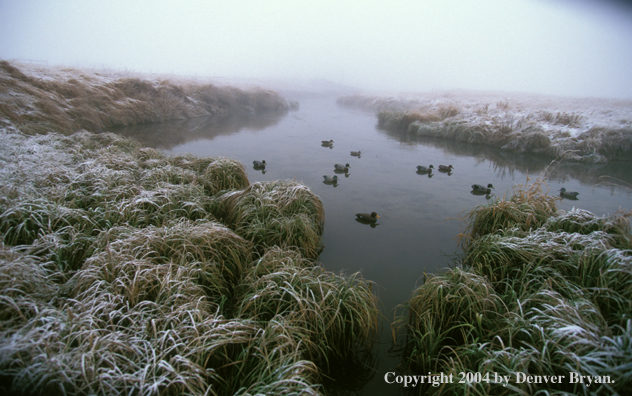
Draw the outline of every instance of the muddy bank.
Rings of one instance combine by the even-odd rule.
[[[624,100],[564,98],[519,94],[450,91],[393,97],[385,97],[355,94],[341,97],[336,101],[339,105],[358,108],[377,113],[379,128],[395,131],[405,131],[412,135],[454,140],[469,143],[490,145],[512,153],[533,153],[563,160],[590,163],[604,163],[608,161],[632,161],[632,101]]]
[[[249,117],[264,113],[284,113],[298,104],[289,102],[276,92],[260,88],[243,89],[174,77],[154,77],[114,71],[102,72],[64,68],[45,68],[4,61],[0,61],[0,125],[17,127],[26,134],[57,132],[68,134],[84,129],[93,132],[100,132],[115,127],[203,117],[211,118],[216,123],[235,116]]]

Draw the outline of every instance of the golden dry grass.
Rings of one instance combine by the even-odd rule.
[[[258,114],[268,112],[285,112],[290,108],[289,102],[275,92],[258,88],[247,90],[210,84],[187,84],[179,85],[166,80],[155,81],[136,77],[116,77],[108,78],[77,70],[65,70],[65,74],[59,74],[54,78],[38,78],[21,71],[18,64],[0,61],[0,90],[7,94],[0,96],[0,121],[14,125],[27,134],[54,132],[69,134],[81,129],[99,132],[115,127],[207,116],[211,116],[219,120],[226,119],[231,115],[253,111]]]

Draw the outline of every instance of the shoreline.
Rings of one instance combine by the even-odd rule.
[[[378,127],[400,133],[466,142],[472,144],[486,144],[509,152],[541,154],[553,159],[596,164],[611,161],[632,161],[632,100],[581,98],[561,98],[539,95],[452,91],[402,95],[398,97],[356,94],[338,97],[337,103],[342,106],[356,108],[375,113],[378,119]]]
[[[632,284],[630,211],[607,217],[598,217],[587,211],[575,208],[566,212],[557,209],[556,202],[560,197],[550,197],[543,191],[541,179],[529,185],[515,187],[513,195],[473,209],[467,216],[468,228],[459,236],[463,251],[454,267],[444,273],[427,275],[406,305],[407,312],[399,317],[394,326],[407,335],[401,342],[405,375],[399,377],[400,382],[416,386],[418,381],[413,374],[430,372],[473,380],[458,381],[434,379],[418,386],[430,394],[464,393],[497,394],[509,390],[515,393],[532,393],[536,383],[538,392],[559,391],[576,394],[590,390],[598,394],[612,394],[629,389],[632,379],[623,367],[631,362],[626,345],[632,334]],[[441,393],[435,390],[441,384]]]
[[[203,117],[211,117],[217,122],[236,116],[253,117],[267,113],[284,114],[298,106],[297,102],[287,100],[274,91],[258,87],[240,88],[216,85],[210,82],[182,78],[146,75],[111,71],[101,72],[60,67],[43,67],[0,60],[0,86],[6,94],[0,100],[0,126],[13,126],[28,134],[55,132],[70,134],[82,129],[94,132],[102,132],[116,127],[156,123],[172,120],[182,120]]]

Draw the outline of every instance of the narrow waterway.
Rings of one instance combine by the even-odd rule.
[[[549,194],[557,194],[561,187],[581,193],[576,201],[562,200],[557,206],[565,211],[575,206],[600,215],[612,214],[621,209],[632,209],[632,191],[620,185],[632,186],[632,172],[629,163],[588,166],[576,164],[553,164],[547,159],[504,153],[496,149],[440,140],[414,138],[377,129],[375,115],[336,106],[334,97],[300,100],[300,109],[284,116],[250,120],[238,120],[220,125],[206,123],[204,119],[120,129],[117,133],[136,137],[145,145],[162,149],[171,154],[188,153],[200,156],[224,156],[236,159],[246,165],[250,182],[284,179],[293,179],[306,185],[322,199],[327,213],[323,238],[324,249],[319,259],[328,271],[348,273],[359,272],[375,284],[374,291],[379,297],[383,316],[379,343],[375,350],[375,371],[363,382],[351,377],[340,389],[363,395],[393,395],[405,393],[399,384],[386,384],[384,374],[397,370],[399,356],[388,350],[393,346],[390,324],[397,306],[406,302],[427,273],[436,273],[448,267],[458,247],[456,237],[467,226],[461,219],[476,206],[486,202],[486,196],[471,195],[471,185],[493,183],[495,196],[511,195],[512,187],[538,177],[546,171]],[[431,165],[438,169],[439,164],[454,165],[451,174],[436,171],[430,176],[417,174],[416,165]],[[323,175],[334,176],[334,163],[351,165],[348,174],[338,174],[337,185],[323,184]],[[373,212],[381,216],[375,227],[355,221],[355,212]],[[266,160],[265,171],[253,169],[252,160]],[[321,146],[321,140],[335,140],[332,148]],[[351,156],[349,151],[361,151],[361,157]]]

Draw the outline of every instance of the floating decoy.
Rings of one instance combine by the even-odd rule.
[[[342,172],[348,172],[350,165],[349,163],[344,164],[346,165],[336,164],[334,165],[335,171]]]
[[[330,141],[322,141],[322,146],[327,147],[333,147],[333,145],[334,141],[332,140],[328,140]]]
[[[333,177],[331,176],[324,175],[324,183],[329,184],[337,183],[338,179],[338,176],[334,175]]]
[[[368,213],[357,213],[356,216],[356,220],[363,222],[375,223],[380,216],[378,216],[376,212],[371,212],[370,214]]]
[[[451,172],[453,168],[453,166],[451,165],[446,166],[444,165],[439,165],[438,168],[439,171],[447,172]]]
[[[486,194],[490,194],[492,189],[494,188],[492,184],[490,182],[486,187],[482,185],[477,184],[473,184],[472,187],[472,192],[475,193],[480,193],[481,195]]]
[[[361,151],[352,151],[350,152],[351,156],[353,156],[360,157],[361,155]]]
[[[558,191],[560,191],[560,196],[563,198],[571,200],[578,200],[577,196],[579,195],[579,192],[574,192],[568,191],[567,192],[565,188],[562,188]]]
[[[253,163],[255,169],[264,169],[266,165],[266,164],[265,160],[261,161],[254,160]]]
[[[417,165],[417,172],[420,173],[431,173],[434,167],[433,165],[429,165],[429,167],[427,167],[419,165],[418,167]]]

